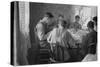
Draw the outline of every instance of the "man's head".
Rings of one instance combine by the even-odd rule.
[[[60,14],[59,13],[58,18],[59,20],[63,20],[64,18],[64,16]]]
[[[94,29],[94,22],[90,21],[89,21],[87,25],[89,31]]]
[[[80,21],[80,17],[81,16],[77,15],[75,17],[75,22],[79,22]]]
[[[53,13],[47,12],[46,12],[43,19],[44,19],[45,17],[46,23],[51,24],[52,24],[52,21],[51,20],[55,17],[51,14]]]
[[[54,16],[51,14],[53,13],[47,12],[43,15],[45,16],[41,19],[41,22],[47,23],[48,25],[52,24],[51,20],[52,20]]]
[[[63,25],[64,17],[63,15],[59,14],[58,17],[58,23],[59,25]]]
[[[55,17],[51,14],[53,13],[47,12],[46,12],[44,16],[45,17],[52,18]]]

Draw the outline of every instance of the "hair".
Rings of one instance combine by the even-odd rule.
[[[93,22],[94,20],[97,26],[97,16],[95,16],[94,18],[93,16]]]
[[[79,18],[80,20],[80,16],[78,15],[76,15],[75,18]]]
[[[53,18],[54,17],[52,13],[48,12],[46,12],[46,14],[49,18]]]
[[[62,25],[65,29],[66,26],[67,21],[66,23],[66,21],[62,20]]]
[[[94,27],[94,22],[93,21],[89,21],[87,25],[87,27],[93,29]]]

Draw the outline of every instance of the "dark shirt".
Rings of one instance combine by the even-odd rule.
[[[85,53],[94,54],[96,53],[97,39],[97,32],[95,31],[91,31],[93,32],[88,33],[83,40],[84,40],[83,43],[83,44],[85,48],[84,50],[87,52]]]
[[[88,53],[93,54],[97,53],[96,52],[97,40],[97,32],[96,31],[92,31],[88,36],[90,37],[89,40],[90,40],[88,44]]]

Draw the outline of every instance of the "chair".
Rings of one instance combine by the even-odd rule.
[[[35,38],[36,44],[37,42],[39,49],[38,57],[37,61],[38,59],[37,63],[41,64],[50,63],[50,59],[51,55],[49,54],[51,54],[50,45],[47,41],[40,41],[37,36],[37,32],[36,28],[34,28]],[[41,45],[45,45],[46,46],[41,46]]]

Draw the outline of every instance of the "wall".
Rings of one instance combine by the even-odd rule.
[[[46,12],[51,12],[55,17],[56,19],[59,14],[65,15],[64,16],[66,21],[67,20],[69,19],[72,20],[71,18],[73,14],[73,12],[71,8],[73,7],[70,5],[64,5],[60,4],[62,5],[55,4],[51,4],[37,3],[30,3],[30,31],[31,41],[32,43],[35,42],[34,37],[34,28],[38,22],[44,15]]]
[[[34,29],[39,20],[43,17],[46,12],[51,12],[54,16],[56,19],[60,13],[61,14],[64,15],[64,19],[68,22],[70,23],[75,21],[75,17],[74,19],[75,15],[80,15],[82,19],[82,20],[85,24],[84,19],[85,21],[86,17],[85,15],[89,15],[87,16],[88,18],[90,14],[91,16],[91,12],[92,10],[89,11],[88,7],[78,6],[72,5],[60,4],[56,4],[42,3],[34,3],[30,2],[30,26],[29,24],[30,32],[30,36],[31,44],[31,48],[29,52],[30,58],[29,59],[30,63],[31,61],[34,62],[30,64],[32,64],[35,63],[36,59],[37,52],[38,48],[38,45],[35,40]],[[81,25],[83,24],[81,23],[80,23]],[[91,8],[90,6],[89,8]],[[85,20],[84,18],[85,16]]]

